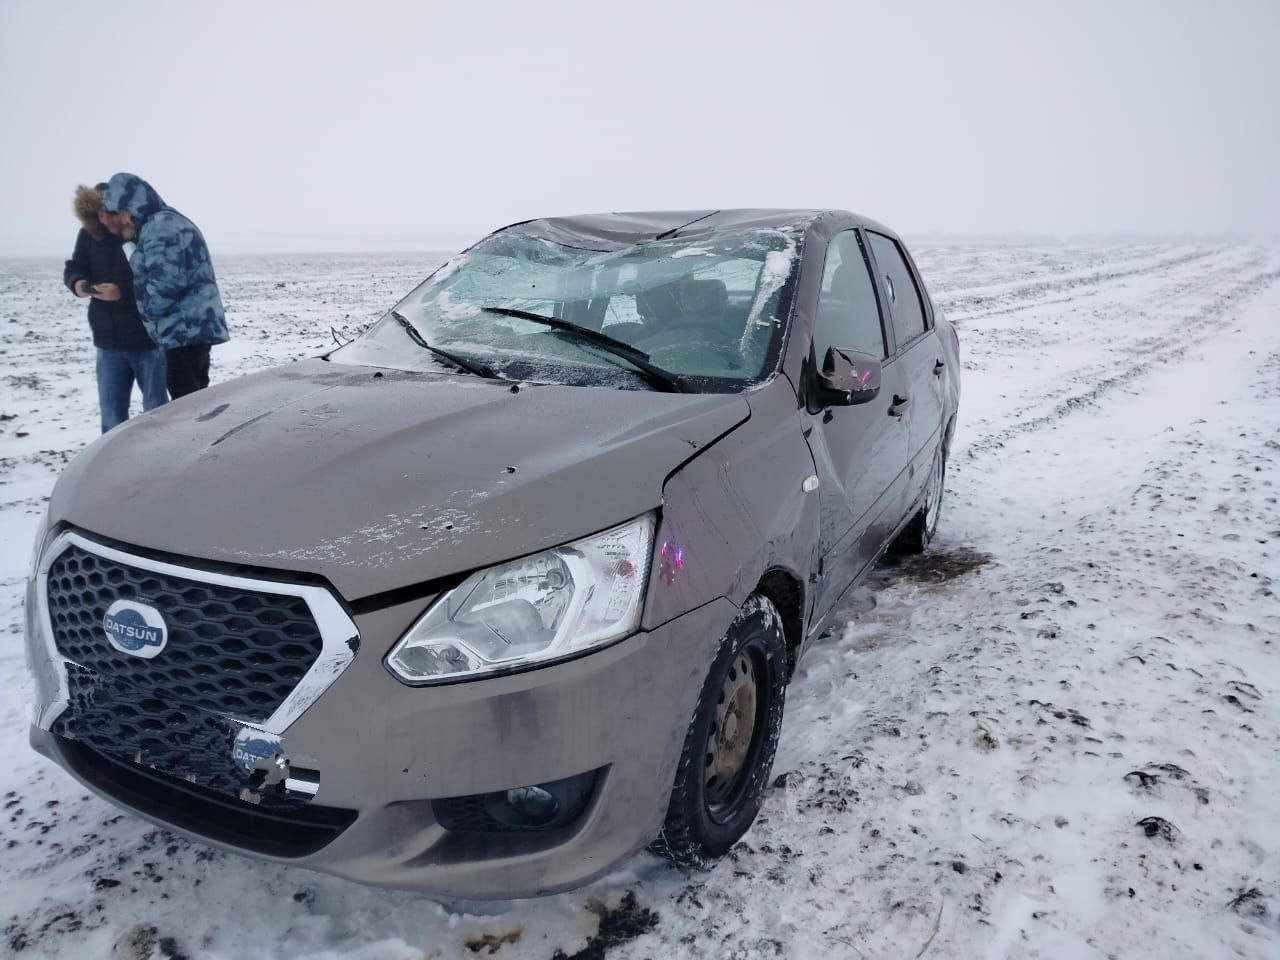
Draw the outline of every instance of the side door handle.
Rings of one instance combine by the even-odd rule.
[[[909,398],[896,395],[893,396],[893,402],[888,411],[889,415],[901,419],[905,412],[905,408],[909,403]]]
[[[945,368],[945,364],[942,360],[937,360],[933,369],[934,376],[941,376],[942,372]]]

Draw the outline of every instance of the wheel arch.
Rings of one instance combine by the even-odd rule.
[[[782,620],[788,660],[788,678],[794,674],[804,635],[803,623],[805,592],[802,580],[789,570],[776,566],[766,570],[753,591],[766,597],[773,603]]]

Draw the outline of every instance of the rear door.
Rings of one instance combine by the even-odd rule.
[[[821,520],[819,551],[822,559],[816,616],[824,616],[862,568],[873,559],[886,535],[885,525],[897,522],[905,490],[909,426],[893,402],[906,391],[899,365],[890,355],[891,338],[886,337],[887,317],[883,317],[862,239],[855,229],[836,234],[828,245],[814,324],[812,362],[820,366],[828,348],[832,346],[885,358],[880,395],[875,400],[861,405],[823,407],[811,401],[804,412],[805,429],[818,471]]]
[[[942,373],[944,369],[943,352],[915,274],[899,241],[884,234],[868,231],[867,235],[881,298],[888,308],[897,347],[895,361],[903,378],[906,400],[906,420],[909,425],[909,447],[912,464],[905,510],[923,489],[940,435],[944,407]]]

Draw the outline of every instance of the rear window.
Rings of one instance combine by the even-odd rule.
[[[926,332],[925,314],[921,296],[899,245],[895,240],[874,232],[867,233],[880,274],[878,278],[890,310],[899,348]]]

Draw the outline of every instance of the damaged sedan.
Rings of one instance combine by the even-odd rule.
[[[922,552],[936,532],[959,393],[958,337],[933,304],[907,250],[892,230],[844,211],[735,210],[592,215],[531,221],[500,229],[440,268],[356,340],[327,354],[215,386],[128,421],[84,450],[60,476],[35,546],[27,594],[26,646],[37,695],[30,742],[86,786],[133,813],[223,848],[372,883],[479,899],[531,896],[579,886],[647,845],[685,867],[711,864],[751,828],[771,771],[788,683],[803,652],[836,615],[842,597],[891,545]]]

